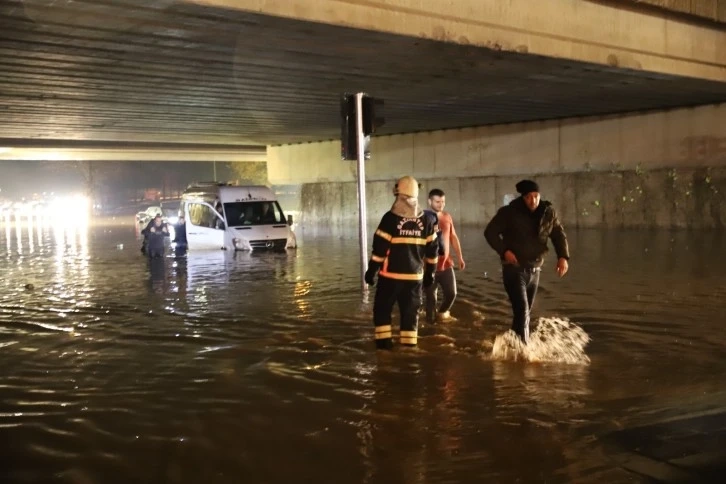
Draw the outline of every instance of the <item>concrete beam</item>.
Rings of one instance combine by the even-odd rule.
[[[237,162],[255,162],[266,161],[266,146],[246,146],[234,147],[226,146],[222,148],[198,146],[185,147],[177,145],[164,146],[160,145],[126,144],[76,144],[47,142],[46,144],[33,144],[17,142],[3,142],[0,138],[0,161],[150,161]]]
[[[682,14],[718,22],[726,22],[726,0],[590,0],[604,3],[619,4],[630,8],[641,9],[658,9],[679,14]]]
[[[121,161],[174,162],[182,161],[197,162],[258,162],[265,161],[265,155],[248,154],[232,151],[211,153],[204,151],[183,151],[149,150],[145,149],[120,151],[97,149],[60,150],[37,148],[24,148],[12,149],[0,148],[0,161],[71,161]]]
[[[726,81],[726,31],[667,17],[667,13],[659,14],[622,9],[612,5],[574,0],[508,0],[460,0],[456,2],[423,2],[419,0],[335,0],[296,2],[285,0],[184,0],[189,3],[255,12],[263,14],[431,39],[462,44],[471,44],[498,50],[512,51],[667,74],[721,81]]]

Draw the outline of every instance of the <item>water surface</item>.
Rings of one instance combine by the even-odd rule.
[[[555,276],[553,255],[547,260],[535,306],[535,317],[567,318],[588,333],[587,364],[531,363],[491,359],[492,342],[509,328],[510,314],[497,260],[477,228],[460,229],[468,268],[458,273],[459,297],[452,310],[456,323],[422,327],[418,350],[373,351],[370,300],[360,290],[357,239],[300,234],[300,248],[286,253],[196,253],[149,262],[139,253],[133,222],[123,220],[116,224],[65,226],[50,223],[0,224],[0,433],[4,446],[0,461],[1,482],[140,483],[333,482],[340,483],[579,482],[714,481],[726,434],[726,338],[723,307],[726,239],[717,233],[610,231],[570,231],[571,271],[563,280]]]

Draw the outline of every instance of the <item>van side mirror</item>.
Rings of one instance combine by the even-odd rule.
[[[290,214],[288,214],[287,217],[287,224],[290,226],[294,225],[293,224],[293,216]]]

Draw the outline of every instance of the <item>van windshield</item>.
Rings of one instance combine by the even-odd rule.
[[[225,203],[224,208],[225,216],[229,227],[257,225],[280,224],[286,223],[283,212],[276,201],[250,201],[248,202],[241,202]]]
[[[180,200],[171,200],[169,201],[161,201],[161,207],[163,216],[168,217],[175,217],[179,215],[180,211]]]

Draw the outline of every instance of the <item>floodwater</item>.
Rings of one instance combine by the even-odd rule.
[[[497,260],[477,228],[460,229],[467,263],[466,271],[458,272],[459,296],[452,311],[457,322],[421,326],[418,350],[374,351],[370,300],[360,289],[357,238],[300,235],[300,248],[284,253],[196,253],[149,262],[140,253],[132,220],[114,225],[0,224],[0,410],[0,483],[251,483],[682,482],[720,482],[726,437],[726,334],[724,327],[726,239],[717,233],[611,231],[570,231],[571,270],[563,280],[555,276],[553,253],[546,262],[533,316],[547,318],[548,338],[565,346],[573,331],[589,340],[575,360],[530,362],[492,356],[493,341],[508,330],[510,315]]]

